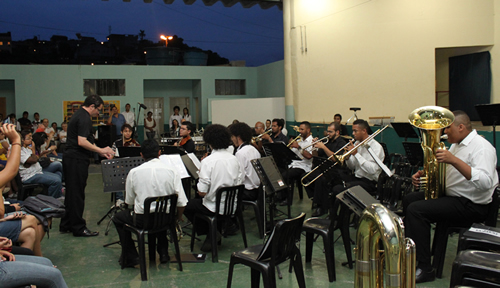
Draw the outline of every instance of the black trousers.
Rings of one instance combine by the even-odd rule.
[[[328,174],[324,174],[316,180],[310,185],[306,187],[307,195],[308,193],[309,198],[313,198],[313,202],[320,208],[324,211],[327,211],[330,205],[329,196],[332,191],[333,187],[340,184],[344,181],[348,180],[350,176],[347,172],[339,169],[334,169],[336,170],[331,170]]]
[[[431,265],[431,223],[443,221],[449,221],[451,224],[456,223],[462,225],[472,225],[472,223],[484,221],[487,215],[488,209],[488,205],[483,205],[475,204],[467,198],[461,197],[449,197],[447,196],[435,199],[424,200],[424,192],[415,192],[407,195],[403,200],[403,211],[405,216],[404,220],[406,237],[412,238],[416,245],[416,258],[420,267]]]
[[[188,219],[191,223],[193,223],[194,215],[197,214],[201,214],[209,216],[211,216],[215,215],[215,213],[211,211],[203,205],[202,200],[202,198],[196,198],[189,200],[189,201],[185,208],[184,213],[184,214]],[[196,227],[196,231],[197,235],[207,235],[209,231],[209,228],[205,221],[199,221],[197,226]],[[220,225],[218,225],[218,226],[220,230]]]
[[[128,209],[123,211],[118,212],[112,219],[113,222],[117,230],[119,236],[122,249],[122,257],[128,260],[132,260],[138,257],[138,253],[137,251],[131,235],[131,232],[124,229],[125,224],[129,224],[138,228],[142,228],[144,224],[144,214],[135,214],[135,224],[134,221],[134,216],[132,213],[132,211]],[[168,254],[168,242],[166,236],[166,231],[164,231],[156,234],[156,239],[158,239],[157,251],[160,255],[163,254]],[[149,238],[148,241],[153,240]],[[150,235],[147,236],[151,237]]]
[[[287,169],[280,169],[283,178],[289,186],[290,187],[292,183],[297,180],[302,178],[302,175],[306,174],[305,173],[303,169],[299,168],[291,168]],[[289,196],[284,192],[280,192],[280,195],[278,195],[278,200],[283,200],[287,198]],[[293,201],[293,192],[295,191],[291,191],[291,195],[290,193],[288,200],[289,198],[290,205]],[[288,189],[284,191],[292,190],[290,188]]]
[[[63,171],[65,176],[66,188],[65,202],[66,212],[61,221],[60,226],[60,230],[63,231],[69,230],[75,234],[83,232],[86,227],[86,222],[83,216],[85,201],[85,189],[87,182],[88,174],[88,170],[90,162],[88,158],[82,159],[63,156]]]

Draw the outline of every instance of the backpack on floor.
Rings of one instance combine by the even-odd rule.
[[[21,206],[23,211],[36,217],[44,226],[45,231],[48,232],[49,228],[49,218],[60,218],[64,216],[65,212],[65,206],[58,200],[53,197],[41,194],[36,195],[28,197]]]

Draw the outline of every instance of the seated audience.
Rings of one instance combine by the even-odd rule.
[[[38,129],[38,125],[41,124],[40,117],[38,112],[36,112],[32,115],[34,116],[34,120],[32,122],[32,131],[34,132]]]
[[[125,267],[132,267],[139,264],[138,254],[130,232],[124,229],[125,224],[133,225],[142,228],[144,221],[144,202],[147,197],[162,196],[177,194],[178,219],[181,220],[183,211],[187,201],[182,185],[180,177],[176,170],[166,165],[159,160],[161,153],[160,147],[156,141],[153,139],[144,141],[141,147],[141,155],[146,162],[130,171],[127,177],[126,184],[126,204],[135,206],[133,212],[126,210],[119,212],[112,218],[119,235],[122,250],[120,261],[125,261]],[[157,251],[160,254],[160,263],[167,263],[170,259],[168,253],[168,242],[166,236],[166,232],[156,234],[158,240]]]
[[[68,126],[66,122],[62,122],[61,125],[61,129],[58,133],[59,137],[59,146],[57,150],[59,153],[63,153],[66,144],[67,136],[67,130]]]
[[[29,115],[30,114],[26,111],[24,111],[22,117],[23,118],[18,119],[18,120],[20,127],[20,131],[25,130],[31,130],[32,128],[32,122],[28,119]]]
[[[170,136],[173,137],[179,137],[179,132],[180,128],[179,123],[177,120],[178,119],[173,119],[172,122],[172,126],[170,128]]]

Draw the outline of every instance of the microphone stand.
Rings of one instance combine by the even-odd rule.
[[[137,139],[138,135],[137,130],[138,129],[139,119],[138,117],[140,116],[140,112],[142,107],[143,106],[139,104],[139,107],[137,116],[135,117],[134,134]]]

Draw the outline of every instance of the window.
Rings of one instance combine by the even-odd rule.
[[[1,40],[0,42],[0,46],[3,46],[3,42]]]
[[[216,80],[215,81],[215,94],[218,95],[246,95],[246,80],[242,79],[243,80],[222,79],[218,79]]]
[[[125,79],[84,79],[84,96],[96,95],[103,96],[125,96]]]

